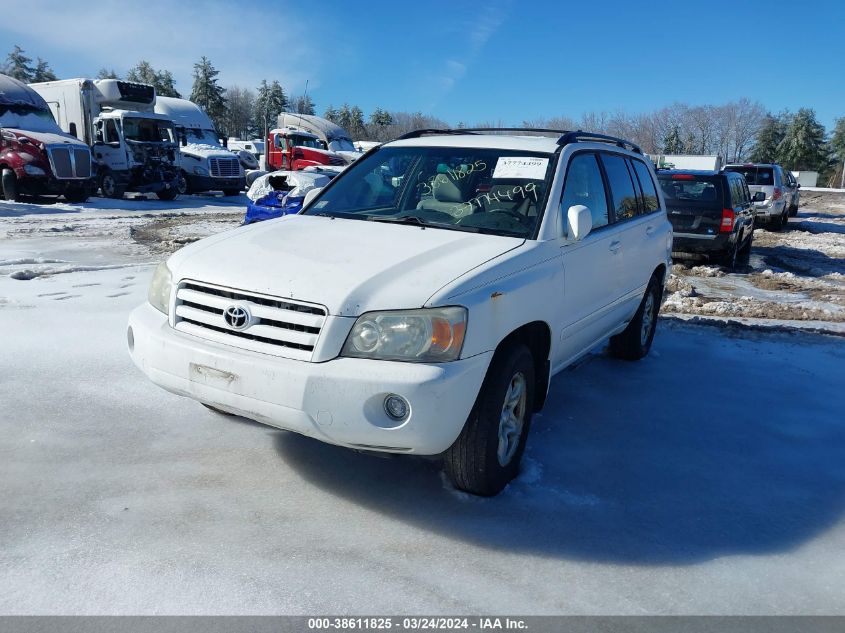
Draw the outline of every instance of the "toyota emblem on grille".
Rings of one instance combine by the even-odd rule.
[[[236,330],[242,330],[249,326],[250,322],[250,315],[246,308],[240,305],[231,305],[224,310],[224,319],[229,326]]]

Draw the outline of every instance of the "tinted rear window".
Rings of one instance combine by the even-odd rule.
[[[676,206],[688,204],[710,206],[720,206],[723,198],[722,191],[722,178],[718,176],[676,175],[667,175],[658,174],[658,180],[668,206]]]
[[[748,185],[755,185],[770,186],[774,185],[774,176],[772,167],[727,167],[724,171],[730,171],[742,174],[745,178]]]

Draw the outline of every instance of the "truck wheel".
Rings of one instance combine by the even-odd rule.
[[[162,200],[169,201],[174,200],[179,194],[177,188],[173,187],[174,188],[165,189],[160,191],[156,193],[157,197]]]
[[[176,189],[178,194],[182,195],[191,193],[189,184],[185,172],[180,172],[176,179]]]
[[[64,196],[67,201],[73,203],[82,203],[87,201],[89,197],[89,192],[87,188],[81,188],[77,189],[69,189],[65,191]]]
[[[639,360],[648,354],[654,337],[662,292],[662,288],[658,276],[652,276],[640,305],[634,317],[623,332],[610,338],[609,352],[615,357],[631,361]]]
[[[125,191],[125,187],[119,186],[113,174],[109,171],[105,171],[100,175],[99,182],[99,187],[103,197],[115,199],[122,199]]]
[[[497,494],[518,474],[532,415],[534,394],[534,361],[531,353],[525,345],[519,344],[506,348],[495,355],[472,410],[458,438],[445,454],[444,466],[447,475],[455,487],[477,495],[490,496]]]
[[[241,191],[237,189],[224,189],[223,192],[226,197],[236,196],[240,196]]]
[[[20,196],[17,185],[17,179],[15,173],[10,169],[4,169],[2,172],[2,193],[5,200],[16,202],[20,200]]]

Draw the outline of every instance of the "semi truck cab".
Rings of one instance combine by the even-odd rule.
[[[326,143],[315,134],[292,127],[275,129],[270,131],[267,144],[267,153],[266,158],[268,170],[300,170],[310,166],[330,165],[335,166],[343,166],[348,163],[343,157],[327,149]]]

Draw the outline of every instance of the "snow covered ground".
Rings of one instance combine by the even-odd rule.
[[[842,424],[845,338],[791,329],[783,319],[770,333],[719,322],[716,327],[662,319],[651,355],[639,364],[616,361],[599,352],[555,378],[544,414],[535,418],[522,475],[496,499],[478,499],[449,489],[432,460],[362,455],[237,418],[223,417],[153,386],[134,368],[125,347],[127,313],[143,300],[154,264],[182,243],[239,224],[246,201],[196,196],[173,203],[95,200],[91,206],[0,204],[0,614],[199,613],[845,614],[845,429]],[[773,268],[748,275],[682,274],[678,279],[731,304],[730,278],[749,297],[768,301],[797,277],[820,288],[801,287],[807,301],[839,305],[823,298],[842,263],[834,238],[811,265],[823,275]],[[794,230],[760,239],[761,248],[802,250],[777,240],[810,239],[810,231]],[[826,220],[808,210],[798,221]]]

